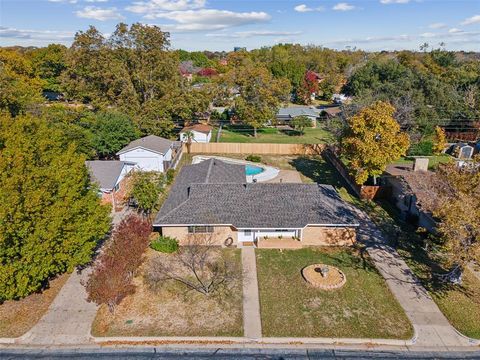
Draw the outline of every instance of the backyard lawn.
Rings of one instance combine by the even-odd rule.
[[[308,248],[299,250],[256,250],[263,335],[269,337],[342,337],[410,339],[413,335],[413,330],[403,310],[390,292],[385,282],[366,254],[352,249],[326,248],[320,249]],[[307,284],[300,273],[303,267],[316,263],[322,263],[336,266],[345,273],[347,281],[343,288],[327,291],[314,288]]]
[[[0,337],[19,337],[31,329],[40,319],[44,314],[63,286],[68,279],[70,274],[64,274],[49,282],[49,287],[41,293],[35,293],[30,295],[23,299],[15,301],[7,301],[0,305]]]
[[[423,237],[417,233],[414,226],[399,219],[398,210],[388,202],[361,201],[351,196],[343,189],[340,193],[345,200],[366,211],[392,245],[397,247],[397,251],[403,258],[428,291],[441,310],[453,326],[464,335],[474,338],[480,339],[480,280],[473,275],[469,270],[465,271],[462,285],[450,285],[436,281],[431,275],[435,273],[441,273],[445,270],[426,253]]]
[[[101,306],[97,314],[92,327],[92,335],[97,336],[243,336],[242,299],[242,293],[241,278],[237,279],[232,289],[208,296],[203,295],[196,291],[189,290],[184,286],[177,283],[168,282],[154,289],[149,288],[144,279],[143,272],[133,280],[137,288],[134,294],[126,297],[111,315],[106,306]],[[239,250],[229,249],[217,250],[224,252],[235,264],[239,274],[241,274],[241,259]],[[150,259],[153,257],[172,256],[159,253],[149,249],[146,256]]]
[[[441,154],[443,155],[425,156],[425,157],[429,158],[429,169],[435,169],[440,164],[449,162],[455,159],[451,156],[447,154]],[[403,157],[393,163],[395,164],[413,166],[414,160],[414,158],[410,157]]]
[[[257,130],[257,137],[253,137],[253,128],[244,126],[237,126],[229,125],[222,128],[221,136],[219,142],[248,143],[279,143],[302,144],[330,143],[333,139],[333,135],[326,129],[319,126],[316,128],[309,128],[305,129],[305,133],[301,135],[297,132],[292,130],[288,131],[275,128],[262,128]]]

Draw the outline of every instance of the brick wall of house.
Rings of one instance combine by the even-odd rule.
[[[230,237],[233,239],[233,245],[236,246],[238,237],[237,236],[237,232],[234,228],[227,226],[216,226],[213,233],[206,235],[211,236],[211,240],[214,245],[218,245],[223,246],[226,239]],[[188,227],[162,227],[162,235],[175,238],[178,240],[180,245],[185,245],[191,242],[192,234],[188,234]]]
[[[129,183],[129,177],[125,177],[119,184],[119,190],[117,191],[114,190],[110,193],[102,193],[101,204],[109,204],[113,206],[115,203],[115,207],[114,211],[120,211],[124,206],[127,200],[127,196]]]
[[[354,244],[356,240],[356,232],[355,228],[344,227],[340,228],[329,227],[313,226],[308,226],[302,230],[302,245],[311,246],[349,246]]]

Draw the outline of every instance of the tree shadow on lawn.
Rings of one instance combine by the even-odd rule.
[[[305,134],[301,132],[300,131],[292,129],[281,129],[280,132],[281,133],[288,136],[293,136],[297,137],[302,136]]]
[[[331,185],[337,188],[337,189],[343,187],[348,188],[347,184],[344,181],[340,176],[335,168],[334,168],[320,156],[310,157],[303,156],[294,159],[289,162],[295,169],[305,176],[311,179],[315,182],[320,184],[324,184]]]

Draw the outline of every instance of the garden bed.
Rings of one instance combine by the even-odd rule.
[[[136,287],[135,294],[127,297],[117,306],[115,313],[111,314],[106,306],[101,306],[93,323],[92,334],[99,337],[110,336],[243,336],[242,306],[242,292],[241,279],[239,278],[230,291],[222,291],[213,295],[206,296],[177,283],[169,283],[154,291],[148,287],[141,273],[134,280]],[[232,249],[217,249],[231,258],[238,268],[241,268],[240,251]],[[156,256],[168,256],[149,249],[147,255],[149,259]]]

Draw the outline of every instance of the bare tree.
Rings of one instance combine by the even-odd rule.
[[[236,263],[232,259],[213,244],[212,234],[191,234],[188,238],[187,243],[176,253],[152,259],[148,267],[145,275],[146,279],[149,284],[161,284],[171,280],[185,285],[188,289],[197,291],[202,294],[208,296],[214,293],[221,288],[229,288],[234,285],[241,273],[236,267]]]

